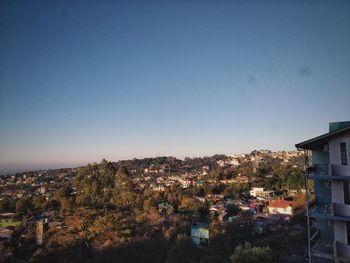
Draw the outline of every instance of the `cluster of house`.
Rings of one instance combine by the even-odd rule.
[[[0,241],[9,241],[11,238],[13,234],[14,230],[15,227],[20,226],[22,222],[16,218],[14,213],[1,213],[0,216]]]
[[[234,200],[226,199],[221,195],[208,195],[204,198],[200,197],[196,197],[199,201],[208,202],[211,204],[209,209],[212,216],[217,217],[222,224],[235,220],[236,215],[232,212],[232,208],[244,211],[253,218],[259,218],[256,222],[272,220],[273,215],[282,215],[293,216],[293,202],[282,200],[275,200],[273,191],[269,191],[258,187],[253,187],[250,192],[251,199],[241,200]],[[55,192],[61,185],[71,181],[78,169],[74,169],[43,171],[43,170],[25,173],[19,173],[15,175],[0,176],[0,201],[4,198],[20,199],[23,197],[29,197],[37,195],[43,195],[47,200],[51,199]],[[207,177],[211,168],[206,163],[195,168],[188,164],[181,166],[178,171],[174,173],[171,167],[165,165],[161,166],[152,165],[144,168],[141,174],[137,174],[136,169],[131,169],[131,173],[134,175],[132,179],[137,189],[142,190],[149,188],[155,191],[164,191],[172,185],[178,185],[185,189],[192,186],[211,185],[217,184],[218,181]],[[287,164],[291,158],[296,157],[301,154],[298,152],[283,152],[255,151],[249,154],[225,156],[215,161],[219,167],[237,167],[246,162],[254,162],[254,167],[263,162],[266,156],[271,156],[274,158],[279,158],[281,162]],[[0,214],[0,242],[5,242],[11,239],[14,228],[22,223],[11,214]],[[197,222],[193,225],[192,230],[193,234],[192,237],[196,244],[201,245],[208,244],[209,236],[209,224]],[[232,179],[221,180],[220,184],[228,184],[247,183],[253,180],[253,177],[240,174]],[[163,203],[158,206],[160,214],[169,217],[174,214],[174,209],[171,204]],[[41,222],[45,218],[42,217],[31,220],[40,228],[37,232],[39,237],[39,244],[44,236],[40,234],[45,232],[46,226],[50,223],[37,224],[37,222]],[[60,221],[56,227],[62,227]],[[262,219],[268,217],[268,220]]]
[[[51,171],[42,170],[34,172],[12,175],[4,176],[0,176],[0,189],[4,189],[0,194],[0,201],[4,198],[12,198],[19,199],[23,197],[31,197],[40,194],[44,196],[47,200],[51,198],[55,192],[59,187],[63,181],[71,181],[75,171],[75,168],[69,173],[64,172],[56,174],[52,174]]]
[[[277,159],[277,158],[281,160],[281,164],[289,164],[291,159],[302,155],[302,153],[297,151],[281,151],[273,152],[269,150],[261,150],[259,151],[254,151],[249,154],[238,154],[230,155],[228,160],[219,160],[218,162],[219,166],[223,166],[230,165],[238,166],[243,163],[250,161],[256,163],[260,163],[264,162],[265,158],[268,156],[274,158],[272,159]]]
[[[57,218],[60,218],[57,211],[53,211],[47,212],[41,214],[33,215],[25,222],[19,219],[15,213],[0,213],[0,262],[6,262],[11,257],[12,253],[11,250],[7,251],[8,243],[13,242],[20,246],[24,242],[26,242],[27,238],[31,238],[31,231],[34,227],[35,233],[36,243],[39,245],[44,244],[43,243],[47,237],[48,230],[56,228],[56,229],[67,228],[67,226],[62,222],[57,220]]]
[[[209,165],[204,165],[197,167],[192,167],[187,164],[177,168],[175,173],[172,168],[166,165],[159,165],[157,166],[152,164],[143,169],[141,173],[137,173],[136,170],[132,170],[132,174],[134,175],[133,180],[138,190],[142,190],[146,188],[149,188],[155,191],[164,191],[172,185],[178,185],[183,188],[187,188],[193,186],[205,184],[209,185],[217,183],[217,180],[211,179],[206,176],[209,174],[210,169]],[[254,171],[256,171],[262,163],[264,163],[267,157],[278,158],[282,164],[289,164],[290,160],[301,155],[302,153],[295,151],[285,151],[273,152],[265,150],[260,151],[255,151],[249,154],[242,154],[238,155],[224,156],[216,162],[219,167],[238,167],[242,164],[248,162],[252,162]],[[247,183],[256,179],[252,176],[248,176],[244,174],[238,174],[235,178],[223,180],[219,180],[221,184],[228,184]],[[268,178],[274,176],[270,175],[267,175]]]
[[[155,191],[166,191],[164,190],[172,185],[179,185],[183,188],[187,188],[190,186],[195,185],[199,185],[203,183],[203,180],[200,176],[199,178],[194,175],[187,173],[186,173],[182,175],[158,176],[154,176],[139,177],[133,178],[133,183],[136,185],[137,189],[142,190],[146,188],[149,188]]]
[[[295,215],[296,202],[274,197],[274,191],[270,191],[260,187],[253,187],[250,191],[250,198],[240,199],[234,200],[225,198],[223,195],[208,195],[204,198],[200,197],[195,198],[203,202],[209,202],[212,204],[209,209],[211,214],[212,215],[218,218],[224,227],[229,222],[241,219],[241,215],[231,211],[243,211],[246,218],[248,218],[252,223],[252,232],[258,234],[277,231],[289,228],[290,219]],[[199,246],[205,246],[209,244],[210,223],[201,223],[195,222],[191,228],[191,237],[195,244]]]
[[[185,173],[180,175],[171,175],[167,176],[163,175],[151,175],[143,177],[134,177],[133,182],[138,190],[143,190],[149,188],[155,191],[164,191],[172,185],[176,185],[180,186],[184,189],[188,188],[192,186],[201,186],[205,184],[211,186],[209,185],[214,185],[219,182],[213,179],[209,179],[202,175],[198,175],[189,173]],[[240,175],[232,179],[222,180],[218,181],[224,185],[231,184],[247,183],[254,180],[255,178],[244,175]]]
[[[45,197],[47,201],[52,198],[56,190],[64,183],[71,180],[76,169],[71,169],[70,173],[64,172],[50,171],[43,170],[32,172],[19,173],[14,175],[0,176],[0,200],[11,198],[9,199],[16,200],[26,197],[32,197],[38,195]],[[0,214],[0,252],[5,260],[7,256],[11,256],[6,252],[6,243],[10,241],[13,242],[16,237],[16,243],[20,244],[25,239],[30,226],[40,227],[38,222],[46,218],[46,223],[47,221],[48,215],[34,215],[25,223],[14,213],[5,212]],[[37,239],[38,245],[43,238],[43,235],[37,235],[38,241]],[[20,228],[20,236],[14,235],[16,229]],[[61,222],[56,222],[54,227],[60,227]],[[45,231],[47,223],[43,229],[41,230]],[[2,259],[0,255],[0,263]]]
[[[233,155],[230,156],[230,160],[223,163],[218,164],[222,166],[229,164],[233,164],[237,166],[238,166],[243,163],[250,161],[254,163],[263,163],[267,157],[271,157],[274,159],[279,159],[281,160],[281,164],[289,164],[292,158],[294,158],[302,155],[303,154],[297,151],[281,151],[273,152],[269,150],[261,150],[259,151],[254,151],[249,154],[245,154]]]
[[[11,256],[11,252],[7,252],[6,249],[6,243],[10,241],[12,239],[14,232],[15,228],[21,226],[22,222],[16,218],[14,213],[1,213],[0,216],[0,262],[5,261],[7,256]]]

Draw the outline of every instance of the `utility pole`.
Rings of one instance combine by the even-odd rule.
[[[312,263],[311,258],[311,247],[310,232],[310,228],[309,209],[309,198],[308,179],[308,169],[307,171],[308,163],[308,151],[306,150],[304,150],[304,177],[305,181],[306,199],[306,206],[307,224],[308,243],[308,262],[311,263]]]

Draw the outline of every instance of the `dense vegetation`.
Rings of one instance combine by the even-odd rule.
[[[152,159],[135,160],[112,163],[104,160],[99,164],[90,164],[78,170],[72,181],[60,184],[52,199],[48,201],[40,195],[20,199],[16,202],[12,199],[3,199],[0,203],[0,211],[14,211],[26,220],[39,213],[51,212],[53,219],[62,222],[67,227],[50,230],[47,235],[45,244],[39,247],[34,244],[34,232],[28,247],[15,250],[15,257],[26,258],[34,262],[177,262],[255,262],[253,258],[259,258],[265,262],[272,262],[271,249],[254,247],[247,243],[243,246],[238,246],[246,241],[261,245],[252,233],[249,221],[242,214],[240,221],[228,225],[223,228],[216,219],[211,217],[208,210],[210,203],[198,201],[194,196],[204,196],[210,193],[221,194],[234,199],[239,197],[250,188],[251,184],[223,185],[220,180],[235,178],[239,174],[253,175],[257,178],[255,184],[281,192],[285,188],[300,189],[303,183],[301,169],[281,165],[279,160],[266,158],[264,164],[254,173],[250,162],[235,168],[231,166],[217,166],[217,160],[223,156],[187,159],[183,161],[164,157]],[[188,167],[194,170],[198,170],[205,165],[211,166],[207,178],[215,179],[217,183],[210,185],[195,186],[184,189],[177,185],[173,185],[161,193],[148,189],[141,191],[136,189],[132,180],[136,174],[151,164],[170,168],[172,174],[180,173]],[[211,221],[211,245],[206,248],[197,248],[189,238],[189,232],[193,221]],[[159,213],[158,205],[163,202],[173,205],[165,214]],[[233,208],[228,208],[230,213],[237,214],[238,211]],[[249,258],[250,261],[243,261],[242,257]],[[268,173],[276,176],[267,178]],[[137,171],[132,175],[130,170]]]

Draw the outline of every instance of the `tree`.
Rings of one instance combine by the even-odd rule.
[[[135,203],[137,196],[133,188],[132,182],[129,176],[128,172],[125,167],[120,167],[117,172],[115,179],[114,186],[112,193],[111,203],[117,207],[123,210],[129,210],[132,208]]]
[[[303,172],[299,169],[294,168],[294,169],[291,170],[289,175],[287,179],[287,184],[289,188],[289,189],[298,190],[299,190],[304,187],[304,179]]]
[[[224,256],[220,255],[207,255],[203,257],[200,261],[200,263],[220,263],[227,262],[227,260]]]
[[[33,197],[32,203],[34,207],[37,211],[41,211],[45,210],[45,209],[47,206],[47,202],[44,196],[40,195],[38,195]]]
[[[61,215],[63,215],[71,212],[72,210],[72,205],[69,199],[67,198],[61,198],[59,202],[60,202],[60,209]]]
[[[10,198],[6,197],[0,200],[0,210],[1,214],[3,212],[10,212],[14,211],[15,207],[15,199]]]
[[[70,187],[66,186],[63,186],[61,187],[56,191],[54,195],[55,197],[55,199],[60,200],[62,198],[69,198],[70,196],[71,191]]]
[[[229,198],[237,199],[239,197],[239,193],[238,192],[237,187],[231,185],[227,187],[226,187],[222,194],[226,197],[231,197]]]
[[[79,168],[77,175],[73,180],[72,185],[78,189],[75,202],[79,206],[106,208],[108,205],[111,198],[112,193],[113,183],[115,179],[115,169],[111,163],[103,159],[100,164],[89,164],[85,167]]]
[[[196,196],[203,197],[205,196],[206,192],[203,186],[195,186],[192,190],[192,194]]]
[[[268,247],[255,247],[251,244],[247,242],[246,241],[244,246],[240,245],[236,247],[235,252],[230,258],[231,262],[234,263],[268,263],[272,262],[272,250]]]
[[[168,256],[167,263],[188,263],[197,261],[199,255],[198,254],[198,249],[190,239],[190,238],[184,235],[179,235],[176,241],[174,246],[169,250]]]
[[[20,213],[23,214],[32,212],[34,209],[34,208],[30,199],[28,198],[20,198],[16,203],[15,207],[16,213]]]

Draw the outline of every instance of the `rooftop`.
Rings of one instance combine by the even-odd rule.
[[[316,137],[297,144],[296,143],[296,148],[305,149],[312,149],[316,147],[324,144],[328,142],[331,138],[345,134],[349,132],[350,132],[350,121],[345,121],[343,122],[335,122],[329,123],[329,132],[325,134]]]

